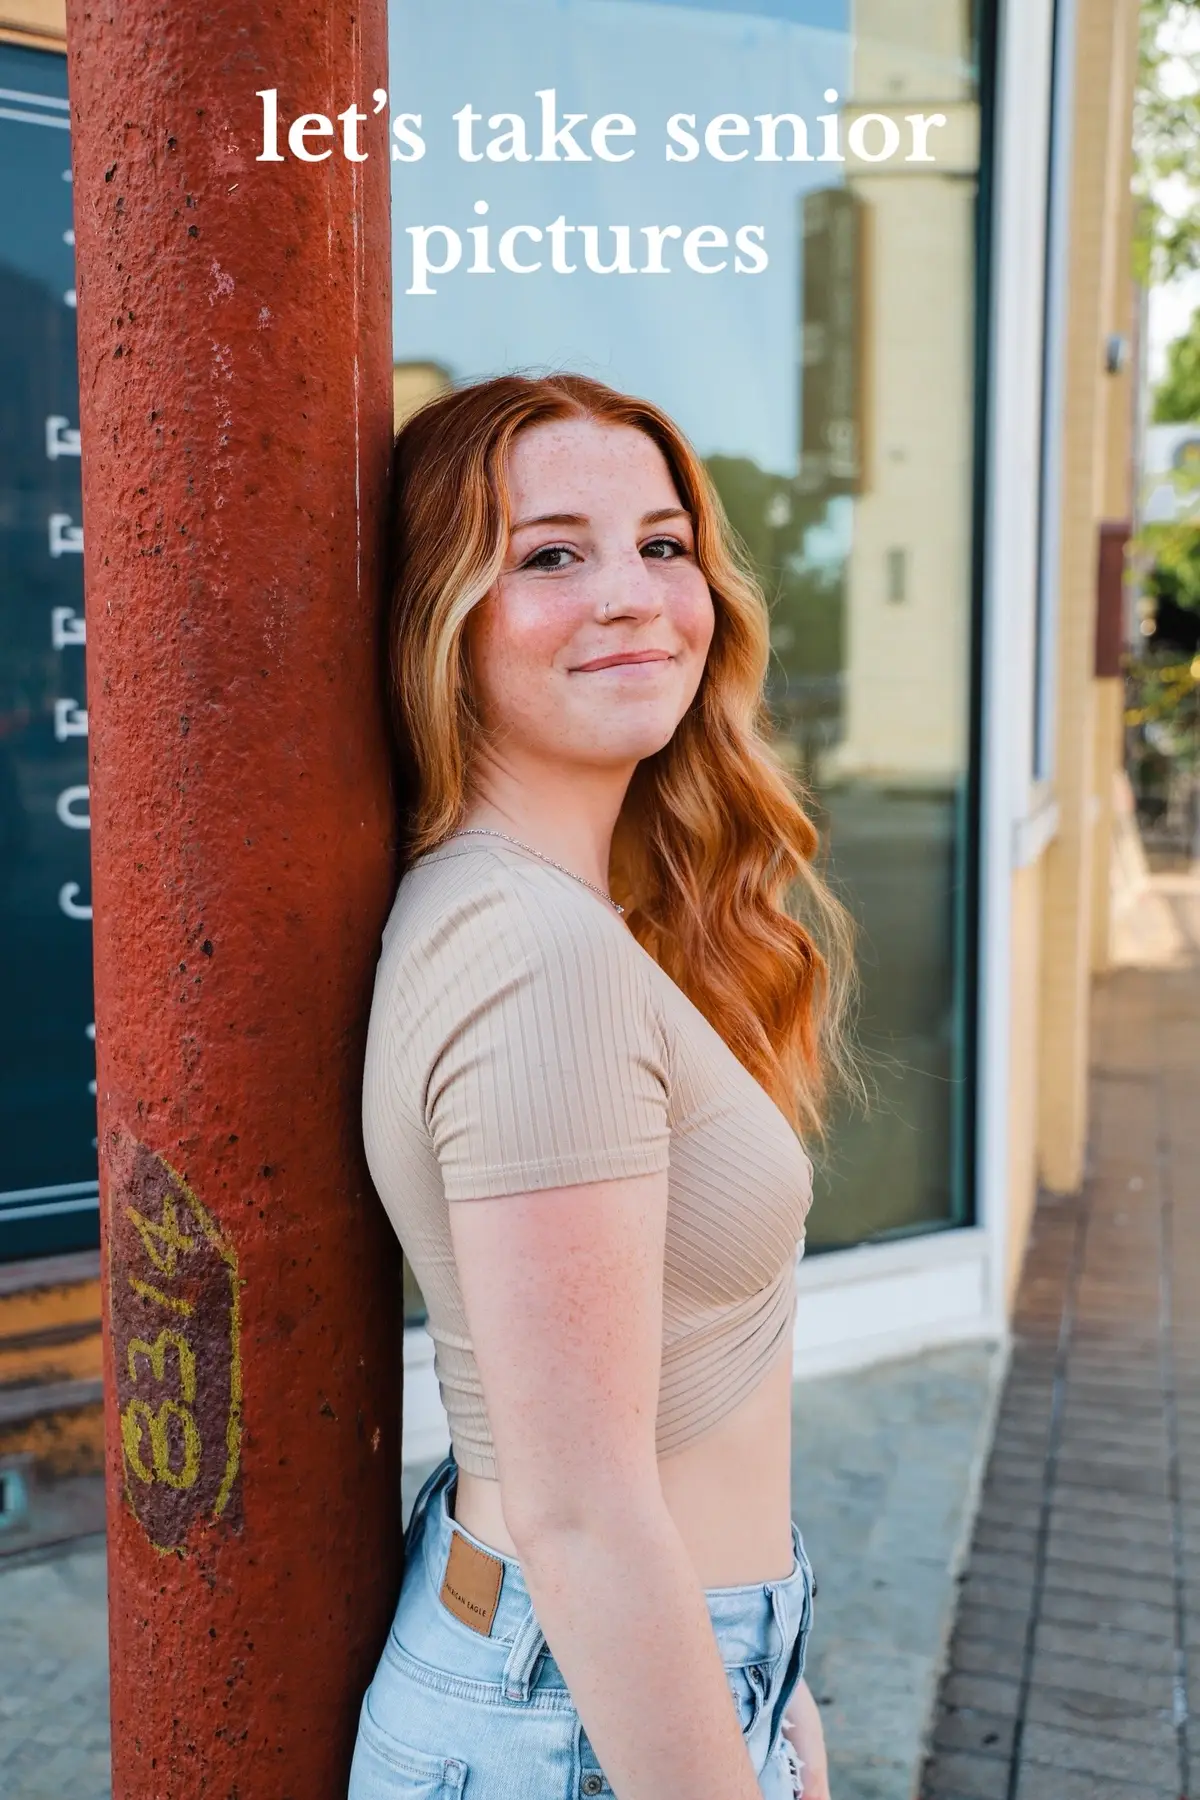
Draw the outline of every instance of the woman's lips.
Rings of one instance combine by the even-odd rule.
[[[660,650],[648,650],[618,653],[595,659],[584,664],[576,666],[575,672],[592,672],[619,666],[671,660],[670,653]]]

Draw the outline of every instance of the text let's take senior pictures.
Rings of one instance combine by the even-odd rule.
[[[630,275],[759,275],[770,265],[766,229],[762,223],[703,223],[686,230],[679,223],[602,223],[570,220],[565,212],[548,221],[504,223],[492,219],[488,200],[473,202],[474,222],[411,224],[403,228],[409,241],[408,296],[434,295],[437,280],[452,276],[557,274]],[[947,126],[944,112],[860,113],[845,122],[835,110],[808,120],[796,113],[716,113],[704,121],[688,111],[672,113],[654,133],[655,153],[669,162],[845,163],[848,155],[858,163],[934,163],[931,134]],[[452,148],[460,162],[490,165],[628,163],[639,154],[639,125],[628,113],[610,112],[594,117],[561,108],[555,88],[537,90],[531,112],[501,111],[484,115],[467,102],[450,116]],[[387,91],[375,89],[370,113],[351,103],[339,114],[302,113],[289,120],[281,116],[276,88],[257,91],[263,109],[261,162],[322,162],[334,156],[361,163],[371,154],[363,129],[386,111]],[[395,163],[417,163],[428,155],[429,141],[422,113],[400,111],[390,118],[390,157]],[[831,107],[840,96],[829,88],[823,98]]]

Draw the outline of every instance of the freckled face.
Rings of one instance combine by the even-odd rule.
[[[503,573],[468,621],[467,642],[477,700],[485,725],[499,732],[497,753],[594,766],[631,766],[668,743],[698,689],[714,630],[713,601],[696,559],[694,530],[659,446],[638,429],[575,419],[532,426],[516,439],[507,463],[511,532]]]

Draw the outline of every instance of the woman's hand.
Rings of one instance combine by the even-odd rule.
[[[803,1786],[798,1800],[830,1800],[827,1756],[821,1719],[817,1704],[805,1680],[801,1678],[794,1691],[783,1719],[783,1733],[791,1744],[802,1766]]]

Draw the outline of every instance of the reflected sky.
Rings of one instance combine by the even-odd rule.
[[[423,161],[392,164],[396,359],[439,361],[457,379],[512,368],[573,367],[650,396],[678,418],[702,452],[741,455],[782,474],[795,471],[797,450],[800,193],[841,180],[841,164],[808,163],[667,162],[665,122],[674,112],[695,113],[699,127],[717,113],[798,113],[816,136],[826,88],[847,91],[851,49],[840,0],[788,0],[739,8],[640,0],[439,0],[437,7],[391,0],[391,112],[419,112],[428,149]],[[635,267],[645,260],[642,225],[719,226],[730,236],[744,223],[764,226],[770,266],[759,275],[724,273],[703,276],[684,269],[678,240],[666,250],[671,275],[593,275],[571,239],[572,276],[544,267],[532,276],[467,274],[468,254],[453,273],[432,280],[436,294],[411,296],[411,225],[447,225],[465,238],[478,200],[488,202],[492,239],[514,223],[544,227],[563,213],[569,224],[632,225]],[[451,116],[467,102],[483,115],[514,110],[541,128],[537,89],[554,87],[561,113],[628,113],[637,123],[636,155],[625,164],[469,163],[459,160]],[[599,249],[609,261],[613,240],[605,229]]]
[[[653,0],[658,5],[684,7],[690,10],[719,12],[783,18],[799,24],[839,31],[848,30],[849,0]]]

